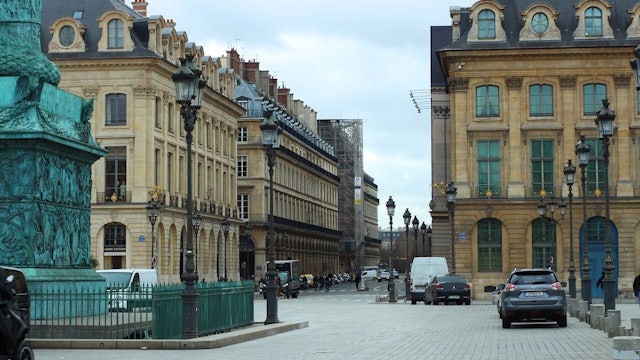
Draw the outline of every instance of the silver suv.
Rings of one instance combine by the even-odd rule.
[[[535,321],[556,321],[559,327],[567,327],[566,311],[567,307],[566,295],[562,285],[551,269],[519,269],[511,272],[500,297],[500,304],[502,323],[502,328],[510,328],[512,322]]]

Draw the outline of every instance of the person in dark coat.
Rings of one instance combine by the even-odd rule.
[[[638,299],[640,304],[640,274],[638,275],[636,276],[633,283],[633,288],[634,294]],[[640,273],[640,269],[639,272]]]

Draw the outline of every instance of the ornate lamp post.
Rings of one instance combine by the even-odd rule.
[[[545,224],[549,226],[550,231],[549,237],[552,242],[552,253],[550,259],[549,266],[553,271],[554,267],[554,258],[556,255],[556,220],[554,216],[556,209],[556,204],[560,209],[560,213],[563,219],[566,211],[566,205],[562,199],[559,206],[553,194],[547,203],[544,202],[544,198],[547,194],[545,190],[541,190],[540,195],[540,200],[537,206],[538,215],[545,220]],[[546,215],[547,207],[549,208],[550,215],[549,219]],[[547,229],[545,229],[542,235],[546,237]]]
[[[591,278],[590,273],[591,269],[589,259],[587,228],[586,199],[587,194],[586,181],[586,166],[588,165],[590,148],[586,140],[584,135],[580,135],[580,141],[576,144],[575,151],[578,159],[578,163],[581,170],[582,202],[583,210],[583,226],[582,224],[584,245],[583,252],[583,261],[581,269],[582,270],[581,285],[582,299],[590,305],[592,300],[591,291]]]
[[[414,231],[414,251],[412,255],[412,258],[416,256],[417,256],[417,238],[419,226],[419,221],[417,218],[417,216],[414,216],[412,223]]]
[[[603,268],[605,272],[605,276],[603,280],[604,300],[605,310],[615,309],[615,293],[616,279],[612,276],[615,269],[615,264],[613,263],[610,224],[610,200],[609,177],[609,161],[610,153],[609,151],[610,139],[613,135],[613,123],[615,119],[615,113],[610,109],[608,99],[602,99],[603,106],[598,113],[595,121],[598,128],[599,137],[603,140],[603,151],[605,174],[605,205],[606,210],[605,229],[605,261]]]
[[[227,247],[228,235],[230,227],[230,223],[228,217],[225,217],[221,223],[221,227],[224,234],[224,280],[228,282],[227,267]]]
[[[392,254],[393,248],[393,218],[395,211],[395,203],[390,195],[390,197],[386,203],[387,211],[389,216],[390,232],[390,239],[389,262],[389,269],[393,269],[393,264],[392,262],[393,258]],[[393,303],[397,302],[395,295],[395,284],[393,276],[389,276],[389,302]]]
[[[183,339],[198,337],[198,327],[197,306],[198,294],[194,286],[198,279],[198,275],[194,270],[193,231],[192,177],[191,148],[193,137],[192,133],[197,119],[197,111],[201,106],[204,88],[206,83],[201,78],[201,70],[192,62],[193,56],[191,55],[180,59],[181,66],[171,75],[175,85],[176,97],[176,102],[181,105],[180,113],[184,121],[184,128],[186,132],[187,156],[187,199],[186,203],[187,217],[187,227],[186,260],[185,269],[180,278],[186,284],[182,295],[183,311]]]
[[[247,223],[244,223],[243,231],[244,243],[249,244],[251,240],[251,233],[252,227],[249,222],[245,222]],[[244,261],[243,260],[240,264],[242,277],[246,280],[248,278],[247,269],[247,259],[245,254]],[[243,247],[239,248],[239,254],[245,253],[249,250],[246,248],[241,248]],[[240,247],[240,242],[239,245]]]
[[[573,229],[573,221],[572,198],[573,200],[572,188],[575,178],[576,167],[572,164],[572,160],[569,159],[563,170],[565,177],[566,183],[568,187],[569,209],[570,250],[569,273],[569,290],[570,298],[576,298],[576,284],[574,256]]]
[[[404,211],[403,217],[406,230],[406,256],[407,268],[408,270],[409,262],[409,226],[411,223],[411,214],[408,208]]]
[[[422,236],[422,246],[423,244],[422,252],[422,256],[426,256],[425,240],[425,236],[427,231],[427,227],[425,223],[423,221],[422,224],[420,227],[421,232]]]
[[[198,263],[200,252],[200,245],[198,241],[198,237],[199,231],[201,224],[201,217],[199,211],[196,211],[194,215],[193,216],[193,225],[195,237],[196,250],[195,259],[195,272],[198,273]]]
[[[151,225],[151,233],[152,237],[151,246],[151,268],[154,268],[157,260],[155,254],[155,233],[154,228],[158,215],[158,207],[155,202],[150,201],[146,207],[147,216]]]
[[[429,257],[433,256],[432,249],[432,230],[431,226],[428,226],[427,231],[428,249],[428,255]]]
[[[451,273],[455,274],[456,270],[455,247],[455,226],[454,222],[455,214],[455,204],[457,193],[457,189],[455,186],[453,180],[446,186],[445,193],[447,197],[448,208],[451,225]]]
[[[276,278],[277,274],[275,264],[274,223],[274,207],[273,168],[275,164],[275,150],[280,146],[280,134],[281,130],[271,117],[273,110],[272,104],[268,104],[265,113],[265,118],[260,126],[262,134],[262,144],[266,147],[269,171],[269,219],[268,242],[269,246],[268,253],[269,262],[267,268],[267,316],[264,325],[279,323],[277,312],[277,289]]]

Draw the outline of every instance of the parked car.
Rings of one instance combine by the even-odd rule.
[[[399,274],[397,270],[393,269],[393,271],[392,269],[393,275],[395,279],[399,279]]]
[[[380,275],[378,278],[378,281],[381,282],[383,280],[389,280],[390,278],[390,274],[388,270],[384,269],[385,270],[381,270]]]
[[[499,301],[503,328],[510,328],[513,322],[538,321],[556,321],[559,327],[567,327],[567,322],[566,312],[567,308],[566,296],[563,285],[559,281],[555,273],[550,269],[516,269],[510,273]]]
[[[426,287],[424,295],[424,304],[430,304],[437,305],[441,302],[445,303],[454,302],[459,305],[463,304],[470,305],[471,301],[471,287],[464,277],[456,275],[436,275]]]

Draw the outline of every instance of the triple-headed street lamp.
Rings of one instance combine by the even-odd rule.
[[[389,261],[389,267],[390,271],[393,269],[393,258],[392,254],[393,250],[393,218],[395,211],[395,203],[390,195],[386,205],[387,211],[389,216],[390,232],[390,238]],[[395,286],[394,277],[391,272],[388,280],[389,298],[388,302],[393,303],[397,302],[395,295]]]
[[[586,200],[587,193],[586,182],[586,166],[588,165],[590,148],[583,134],[575,147],[575,152],[578,159],[578,164],[581,169],[582,207],[583,205],[583,223],[582,227],[583,231],[583,257],[581,271],[582,271],[581,284],[582,299],[590,305],[592,300],[591,291],[591,282],[592,282],[590,274],[591,270],[589,259],[589,255],[587,229]]]
[[[455,186],[453,180],[446,186],[445,193],[447,197],[448,208],[450,220],[451,228],[451,265],[451,273],[455,274],[456,270],[455,247],[455,225],[454,221],[455,217],[455,204],[457,193],[457,189]]]
[[[186,208],[187,212],[186,257],[185,271],[181,274],[181,279],[185,285],[182,295],[183,313],[182,337],[186,339],[198,337],[198,321],[197,310],[198,294],[194,286],[198,279],[198,275],[195,271],[193,244],[193,215],[192,192],[192,172],[191,149],[193,138],[192,132],[197,118],[197,110],[201,108],[204,89],[206,83],[201,77],[202,72],[193,62],[194,55],[188,55],[186,59],[180,58],[181,66],[171,75],[175,86],[176,102],[181,105],[180,113],[184,121],[184,128],[186,132],[187,156],[187,191]]]
[[[281,128],[272,120],[273,105],[269,103],[265,104],[267,108],[264,115],[265,117],[260,126],[262,134],[262,144],[266,147],[269,172],[269,215],[268,244],[269,248],[268,250],[267,283],[266,289],[267,299],[267,316],[264,325],[279,323],[277,311],[277,290],[276,277],[277,275],[275,263],[274,218],[274,194],[273,177],[275,161],[275,150],[279,148]]]
[[[609,161],[610,153],[609,151],[610,139],[613,135],[613,125],[615,118],[615,114],[610,108],[608,99],[602,99],[603,106],[598,113],[595,121],[598,129],[598,134],[603,143],[603,152],[605,175],[604,174],[605,185],[605,207],[606,211],[605,228],[605,261],[603,267],[605,274],[603,281],[605,311],[615,309],[615,293],[616,281],[613,276],[613,272],[615,267],[612,256],[612,249],[610,225],[610,203],[609,174]]]
[[[568,187],[569,209],[569,226],[570,250],[569,273],[569,290],[570,298],[576,298],[576,284],[574,256],[573,229],[573,214],[572,201],[573,197],[572,188],[575,178],[576,167],[572,164],[572,160],[569,159],[563,170],[565,177],[566,183]]]

